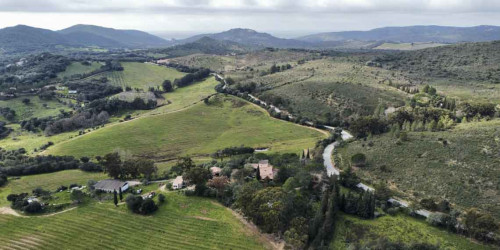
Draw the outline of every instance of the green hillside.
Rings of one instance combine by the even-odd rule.
[[[118,149],[128,151],[135,155],[159,158],[171,158],[186,154],[199,156],[208,154],[224,147],[244,145],[255,147],[270,147],[272,152],[299,152],[302,148],[313,147],[316,141],[325,135],[316,131],[283,121],[273,119],[262,109],[234,97],[225,97],[220,95],[212,97],[209,104],[200,103],[180,112],[148,116],[110,126],[104,128],[53,146],[45,154],[84,156],[91,156],[102,155]]]
[[[379,136],[373,136],[372,140],[350,142],[347,147],[338,149],[345,166],[351,155],[361,152],[366,154],[368,166],[360,169],[356,172],[367,182],[375,182],[381,180],[393,183],[396,188],[417,200],[427,197],[446,199],[462,208],[478,207],[500,217],[500,183],[499,179],[500,171],[498,167],[500,163],[500,120],[462,124],[451,130],[440,132],[409,132],[409,140],[398,144],[396,139],[390,133]]]

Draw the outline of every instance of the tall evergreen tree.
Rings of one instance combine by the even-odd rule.
[[[119,198],[121,202],[123,200],[123,196],[121,188],[119,190]]]
[[[116,207],[118,203],[117,193],[115,189],[113,193],[114,195],[114,203]]]
[[[260,171],[260,167],[259,165],[256,172],[256,176],[257,180],[261,181],[259,180],[261,180]]]

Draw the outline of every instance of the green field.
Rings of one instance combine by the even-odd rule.
[[[124,69],[123,71],[116,71],[108,72],[101,74],[97,75],[96,78],[107,77],[112,85],[118,86],[136,88],[146,90],[150,87],[154,87],[161,86],[164,80],[171,80],[173,83],[173,79],[180,78],[186,74],[181,72],[174,69],[155,65],[146,63],[130,62],[121,62]]]
[[[98,62],[93,62],[89,65],[87,66],[80,63],[82,62],[72,62],[66,69],[65,71],[58,73],[58,77],[60,78],[69,77],[73,75],[89,73],[100,68],[102,64]]]
[[[121,205],[117,208],[110,202],[93,202],[82,205],[73,210],[47,217],[17,217],[10,215],[0,215],[0,239],[3,247],[14,249],[101,249],[109,248],[124,249],[197,249],[263,249],[264,245],[258,241],[255,235],[251,232],[227,209],[209,199],[197,197],[188,197],[174,193],[167,193],[166,202],[151,216],[136,215],[129,212],[125,205]]]
[[[491,246],[482,245],[472,242],[468,238],[439,229],[428,225],[425,221],[404,215],[391,216],[387,215],[383,217],[372,220],[365,220],[345,214],[341,214],[336,224],[334,241],[331,242],[330,249],[339,250],[349,249],[349,243],[354,244],[365,244],[371,241],[376,241],[385,238],[392,242],[400,242],[405,244],[420,243],[429,243],[435,245],[439,245],[442,249],[446,249],[450,250],[455,249],[471,250],[482,249],[495,249]]]
[[[47,150],[45,154],[84,156],[91,156],[102,155],[118,149],[128,151],[137,156],[152,157],[163,159],[174,158],[178,156],[187,154],[197,156],[206,155],[224,147],[244,145],[255,147],[270,147],[272,152],[293,152],[297,153],[304,148],[313,147],[316,141],[324,136],[322,133],[280,120],[272,119],[263,109],[234,97],[225,97],[220,95],[212,98],[209,105],[202,102],[182,111],[159,115],[147,116],[123,123],[105,127],[96,131],[53,146]]]
[[[351,155],[361,152],[366,154],[368,166],[360,169],[356,173],[369,182],[375,182],[381,180],[393,183],[396,188],[417,200],[428,197],[447,199],[461,208],[477,207],[491,213],[495,216],[500,216],[500,163],[500,119],[491,121],[460,124],[448,131],[438,132],[409,132],[409,141],[396,144],[397,139],[388,134],[374,136],[371,140],[350,142],[347,147],[339,149],[339,153],[343,160],[341,164],[345,167]]]
[[[16,116],[15,119],[20,121],[25,120],[36,117],[39,118],[58,115],[60,113],[60,109],[66,110],[70,110],[70,108],[60,103],[55,100],[42,100],[36,96],[25,96],[7,100],[0,100],[0,107],[8,107],[16,112]],[[31,100],[29,104],[25,104],[21,101],[26,98]],[[0,119],[5,120],[2,116]],[[46,107],[42,106],[46,103]]]

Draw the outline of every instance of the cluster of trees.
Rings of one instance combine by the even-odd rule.
[[[499,228],[498,222],[491,215],[481,212],[475,208],[471,208],[463,213],[457,210],[452,210],[448,213],[433,213],[427,218],[427,222],[431,225],[443,228],[449,231],[465,235],[481,241],[492,243],[500,243],[500,239],[494,234]]]
[[[162,65],[164,65],[171,68],[174,68],[181,72],[188,73],[194,73],[200,69],[194,68],[193,68],[183,65],[175,63],[166,63]]]
[[[12,87],[16,88],[15,92],[19,92],[21,91],[39,87],[46,85],[50,79],[57,77],[57,73],[64,71],[70,63],[70,60],[64,56],[47,53],[43,53],[35,55],[31,55],[24,58],[15,58],[8,64],[1,66],[0,64],[0,90],[7,90]]]
[[[155,108],[157,105],[156,101],[150,99],[146,101],[144,99],[137,97],[131,102],[120,100],[115,98],[111,99],[99,99],[92,102],[87,105],[84,109],[91,112],[95,114],[97,113],[106,112],[109,114],[115,114],[121,111],[126,110],[147,110]]]
[[[68,118],[74,113],[72,112],[65,112],[67,111],[61,109],[59,114],[57,116],[53,117],[49,117],[39,118],[35,117],[31,118],[28,120],[24,120],[20,122],[20,125],[22,129],[33,132],[44,131],[49,124],[53,122],[61,119]]]
[[[236,155],[246,154],[250,154],[254,153],[255,150],[254,149],[250,147],[241,146],[239,147],[230,147],[219,150],[218,150],[210,155],[211,157],[215,159],[220,159],[222,162],[224,158],[227,158]]]
[[[17,154],[14,159],[12,157],[8,157],[8,159],[3,161],[3,166],[0,167],[0,172],[6,175],[11,176],[33,175],[34,174],[47,173],[70,169],[77,169],[80,165],[78,160],[71,156],[54,156],[50,155],[46,156],[41,156],[29,157],[25,155]]]
[[[374,135],[383,133],[387,131],[387,122],[382,119],[376,117],[370,116],[362,116],[352,121],[349,127],[350,130],[356,137],[361,138],[368,136],[370,134]]]
[[[354,194],[350,191],[347,195],[343,194],[339,202],[339,206],[343,212],[350,214],[354,214],[358,216],[363,218],[370,219],[374,217],[375,207],[375,196],[372,192],[366,191],[367,192],[362,192],[358,194]]]
[[[274,64],[270,67],[269,72],[270,74],[274,74],[275,73],[284,71],[292,68],[293,67],[289,64],[285,64],[280,66],[278,66],[275,64]]]
[[[103,81],[94,79],[89,79],[91,80],[77,81],[69,82],[65,84],[69,89],[73,90],[77,90],[77,95],[76,100],[82,102],[87,101],[91,101],[102,98],[122,92],[123,90],[121,87],[115,86]]]
[[[495,107],[496,105],[493,103],[472,103],[466,102],[461,105],[461,108],[464,116],[468,121],[472,119],[489,118],[491,118],[495,116],[496,112]]]
[[[10,121],[14,120],[16,115],[15,111],[8,107],[0,107],[0,115],[2,115],[6,120]]]
[[[87,111],[77,112],[72,116],[68,118],[64,118],[48,123],[45,128],[44,133],[49,136],[57,134],[64,132],[71,131],[79,129],[84,128],[94,127],[102,125],[108,122],[109,117],[109,113],[105,111],[99,112],[100,113],[95,113]]]
[[[11,128],[4,126],[7,124],[4,122],[0,121],[0,139],[2,139],[8,136],[12,130]]]
[[[39,213],[43,211],[43,208],[41,203],[37,201],[34,201],[28,202],[28,193],[23,193],[19,194],[10,194],[7,196],[7,200],[11,202],[11,208],[23,211],[29,213]]]
[[[135,213],[144,215],[149,214],[155,212],[158,208],[158,207],[153,200],[148,198],[144,199],[140,196],[133,195],[129,195],[128,197],[127,195],[126,202],[127,206],[131,211]]]
[[[147,179],[151,179],[151,178],[157,171],[153,161],[146,159],[130,159],[122,161],[120,156],[117,152],[107,154],[103,157],[98,158],[99,163],[103,166],[104,171],[112,178],[118,179],[122,179],[142,177]]]
[[[180,88],[180,87],[184,87],[194,83],[203,79],[209,76],[210,72],[210,70],[208,69],[199,69],[199,70],[193,73],[190,73],[186,75],[179,79],[175,79],[174,81],[174,85]]]

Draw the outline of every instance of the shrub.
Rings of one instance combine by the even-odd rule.
[[[126,198],[127,207],[133,212],[138,214],[142,214],[144,215],[149,214],[157,210],[158,208],[157,206],[152,199],[144,199],[140,196],[130,195]]]
[[[397,208],[388,208],[386,212],[388,212],[386,213],[392,216],[395,216],[399,211],[399,209]]]
[[[366,163],[366,156],[362,153],[356,153],[358,154],[354,154],[351,158],[351,161],[354,166],[360,167],[364,167]]]
[[[158,199],[160,203],[164,203],[166,199],[165,195],[161,194],[159,194]]]

